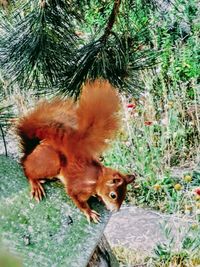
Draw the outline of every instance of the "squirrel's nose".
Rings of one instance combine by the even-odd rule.
[[[120,207],[118,206],[114,206],[111,210],[111,212],[118,212]]]

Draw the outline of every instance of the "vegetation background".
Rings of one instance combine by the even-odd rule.
[[[0,126],[3,142],[6,150],[6,143],[9,138],[8,125],[13,125],[16,118],[33,105],[42,97],[50,98],[57,95],[78,97],[82,83],[87,79],[93,79],[100,77],[107,79],[120,90],[123,107],[123,128],[109,151],[104,154],[104,163],[128,172],[135,171],[139,174],[137,184],[129,188],[127,199],[129,203],[145,206],[179,216],[189,216],[193,221],[191,232],[185,234],[185,238],[182,242],[182,247],[174,248],[169,237],[169,244],[159,244],[150,260],[156,266],[200,266],[199,236],[200,230],[199,224],[200,218],[200,168],[199,164],[200,124],[200,6],[199,0],[165,0],[161,1],[153,0],[106,0],[54,0],[9,0],[0,0],[1,5],[0,14]],[[127,257],[122,257],[127,251],[118,250],[123,264],[127,264]],[[169,236],[171,231],[166,231]],[[144,259],[147,263],[150,259]]]

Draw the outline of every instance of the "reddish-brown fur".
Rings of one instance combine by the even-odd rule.
[[[87,82],[83,88],[80,99],[77,103],[72,100],[55,99],[49,102],[45,100],[39,103],[37,107],[19,120],[17,127],[17,132],[21,139],[21,144],[24,155],[22,159],[22,163],[25,174],[30,182],[32,195],[36,200],[40,201],[45,193],[40,180],[46,178],[58,177],[65,184],[66,191],[80,210],[86,215],[87,219],[96,222],[99,220],[99,214],[95,211],[90,209],[87,200],[93,195],[99,196],[109,210],[118,210],[125,197],[127,184],[131,182],[135,179],[135,175],[123,175],[117,171],[104,166],[97,160],[100,155],[108,145],[107,139],[113,138],[119,126],[119,118],[118,113],[120,106],[118,94],[108,81],[97,80],[93,82]]]

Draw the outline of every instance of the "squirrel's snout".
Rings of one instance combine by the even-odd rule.
[[[107,210],[108,210],[112,212],[117,212],[118,211],[120,207],[117,206],[111,203],[106,205]]]

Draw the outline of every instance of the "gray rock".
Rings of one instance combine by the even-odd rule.
[[[164,232],[164,228],[169,227],[172,231],[172,235],[175,236],[175,242],[177,242],[177,247],[193,221],[186,218],[180,218],[174,215],[168,215],[157,212],[150,210],[137,207],[134,206],[130,207],[122,207],[118,213],[113,213],[104,233],[111,247],[116,246],[122,246],[136,250],[144,252],[149,255],[155,247],[156,244],[167,241]]]

